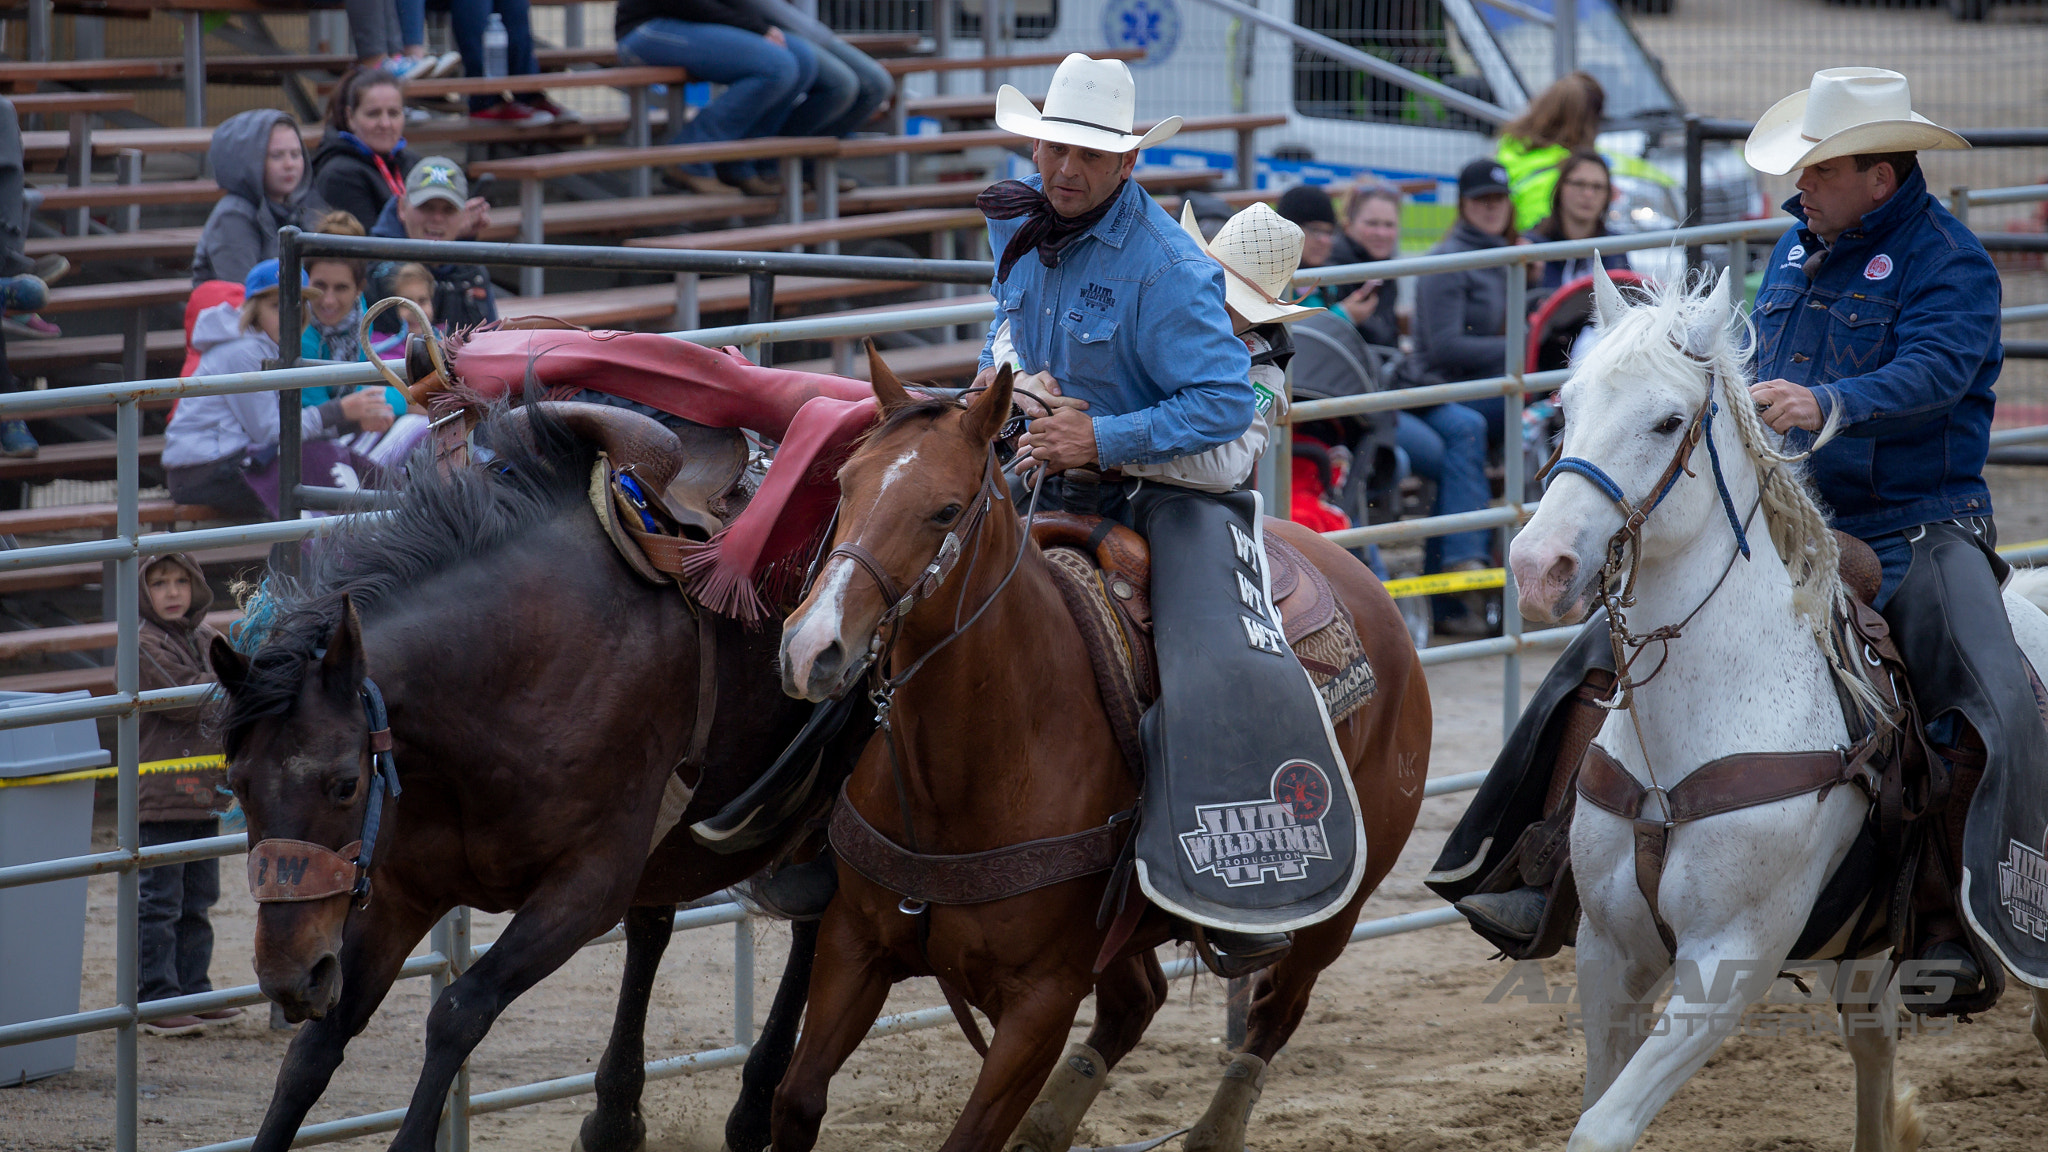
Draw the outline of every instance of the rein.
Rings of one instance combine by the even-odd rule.
[[[930,863],[952,860],[923,854],[914,823],[904,768],[905,755],[892,719],[893,695],[935,655],[970,630],[999,599],[1021,567],[1029,540],[1021,540],[1009,569],[988,597],[963,621],[968,585],[981,552],[981,529],[992,506],[1010,501],[998,462],[996,445],[991,443],[985,463],[984,476],[973,507],[959,526],[947,534],[934,558],[910,587],[901,590],[869,550],[855,540],[835,547],[826,558],[844,555],[870,575],[886,606],[868,646],[871,685],[868,698],[874,704],[899,808],[907,858]],[[952,631],[903,670],[892,675],[887,670],[887,657],[900,635],[902,621],[916,604],[935,595],[954,569],[970,541],[972,546],[967,579],[963,581]],[[964,995],[929,959],[930,901],[905,894],[899,902],[898,912],[916,919],[917,948],[937,982],[967,1041],[984,1058],[989,1050]],[[1036,485],[1022,519],[1025,524],[1036,511],[1043,484]],[[868,827],[849,806],[842,791],[835,809]],[[1013,434],[1007,425],[997,443]],[[887,842],[876,833],[877,847]]]
[[[248,856],[248,882],[256,903],[306,902],[348,894],[358,910],[369,906],[372,869],[386,801],[396,801],[401,794],[385,702],[375,680],[365,677],[359,690],[368,726],[366,746],[371,757],[370,790],[365,803],[359,838],[337,850],[300,840],[269,837],[252,846]]]

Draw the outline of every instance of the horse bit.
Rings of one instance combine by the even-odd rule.
[[[356,909],[368,908],[371,888],[371,872],[386,800],[396,802],[401,792],[383,693],[371,678],[364,677],[359,691],[368,727],[366,745],[372,761],[370,787],[358,839],[337,850],[300,840],[268,837],[251,847],[248,858],[248,877],[252,896],[258,904],[315,901],[346,893],[351,896]]]

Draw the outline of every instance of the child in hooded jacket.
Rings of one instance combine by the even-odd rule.
[[[145,847],[219,835],[218,812],[226,805],[224,767],[191,761],[220,756],[221,747],[203,728],[204,705],[145,713],[140,722],[140,758],[143,763],[174,766],[142,774],[139,793],[140,843]],[[214,938],[207,912],[219,897],[219,861],[211,858],[144,869],[140,876],[138,995],[144,1001],[196,994],[212,990],[209,973]],[[203,621],[214,596],[199,566],[185,553],[171,553],[152,561],[141,574],[140,686],[147,691],[214,681],[206,651],[218,633]],[[241,1015],[237,1007],[169,1018],[142,1025],[151,1034],[174,1035],[197,1031],[207,1023]]]
[[[324,208],[311,186],[310,165],[298,125],[288,114],[266,108],[237,113],[215,129],[208,152],[209,165],[224,194],[211,211],[192,259],[194,285],[211,280],[241,281],[259,261],[277,256],[277,231],[288,224],[309,230]]]

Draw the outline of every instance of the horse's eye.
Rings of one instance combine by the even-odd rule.
[[[947,505],[932,517],[932,521],[937,525],[944,526],[952,524],[960,516],[962,509],[961,505],[956,503]]]
[[[1654,431],[1659,435],[1669,435],[1675,432],[1683,425],[1684,421],[1679,415],[1668,416],[1654,427]]]
[[[337,782],[332,788],[332,794],[337,802],[347,802],[353,799],[358,787],[358,781],[353,778],[347,778]]]

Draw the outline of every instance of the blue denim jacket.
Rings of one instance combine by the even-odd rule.
[[[1198,453],[1239,438],[1252,423],[1254,403],[1247,346],[1234,335],[1224,304],[1224,273],[1134,180],[1127,182],[1114,209],[1066,248],[1051,269],[1029,252],[1014,265],[1007,281],[991,285],[998,307],[979,364],[988,368],[995,331],[1007,320],[1019,359],[1027,372],[1049,371],[1065,395],[1088,401],[1101,465],[1152,464]],[[1025,218],[988,222],[991,251],[999,255]],[[1034,174],[1025,183],[1042,188],[1042,179]]]
[[[2002,355],[1999,276],[1980,242],[1931,195],[1917,169],[1886,202],[1842,234],[1810,279],[1801,265],[1822,243],[1805,225],[1797,196],[1784,207],[1802,222],[1776,245],[1757,297],[1756,379],[1783,378],[1812,388],[1824,415],[1841,408],[1842,433],[1813,456],[1810,471],[1838,529],[1867,538],[1929,522],[1990,513],[1990,497],[1982,476]],[[1813,434],[1794,429],[1786,446],[1803,450]]]

